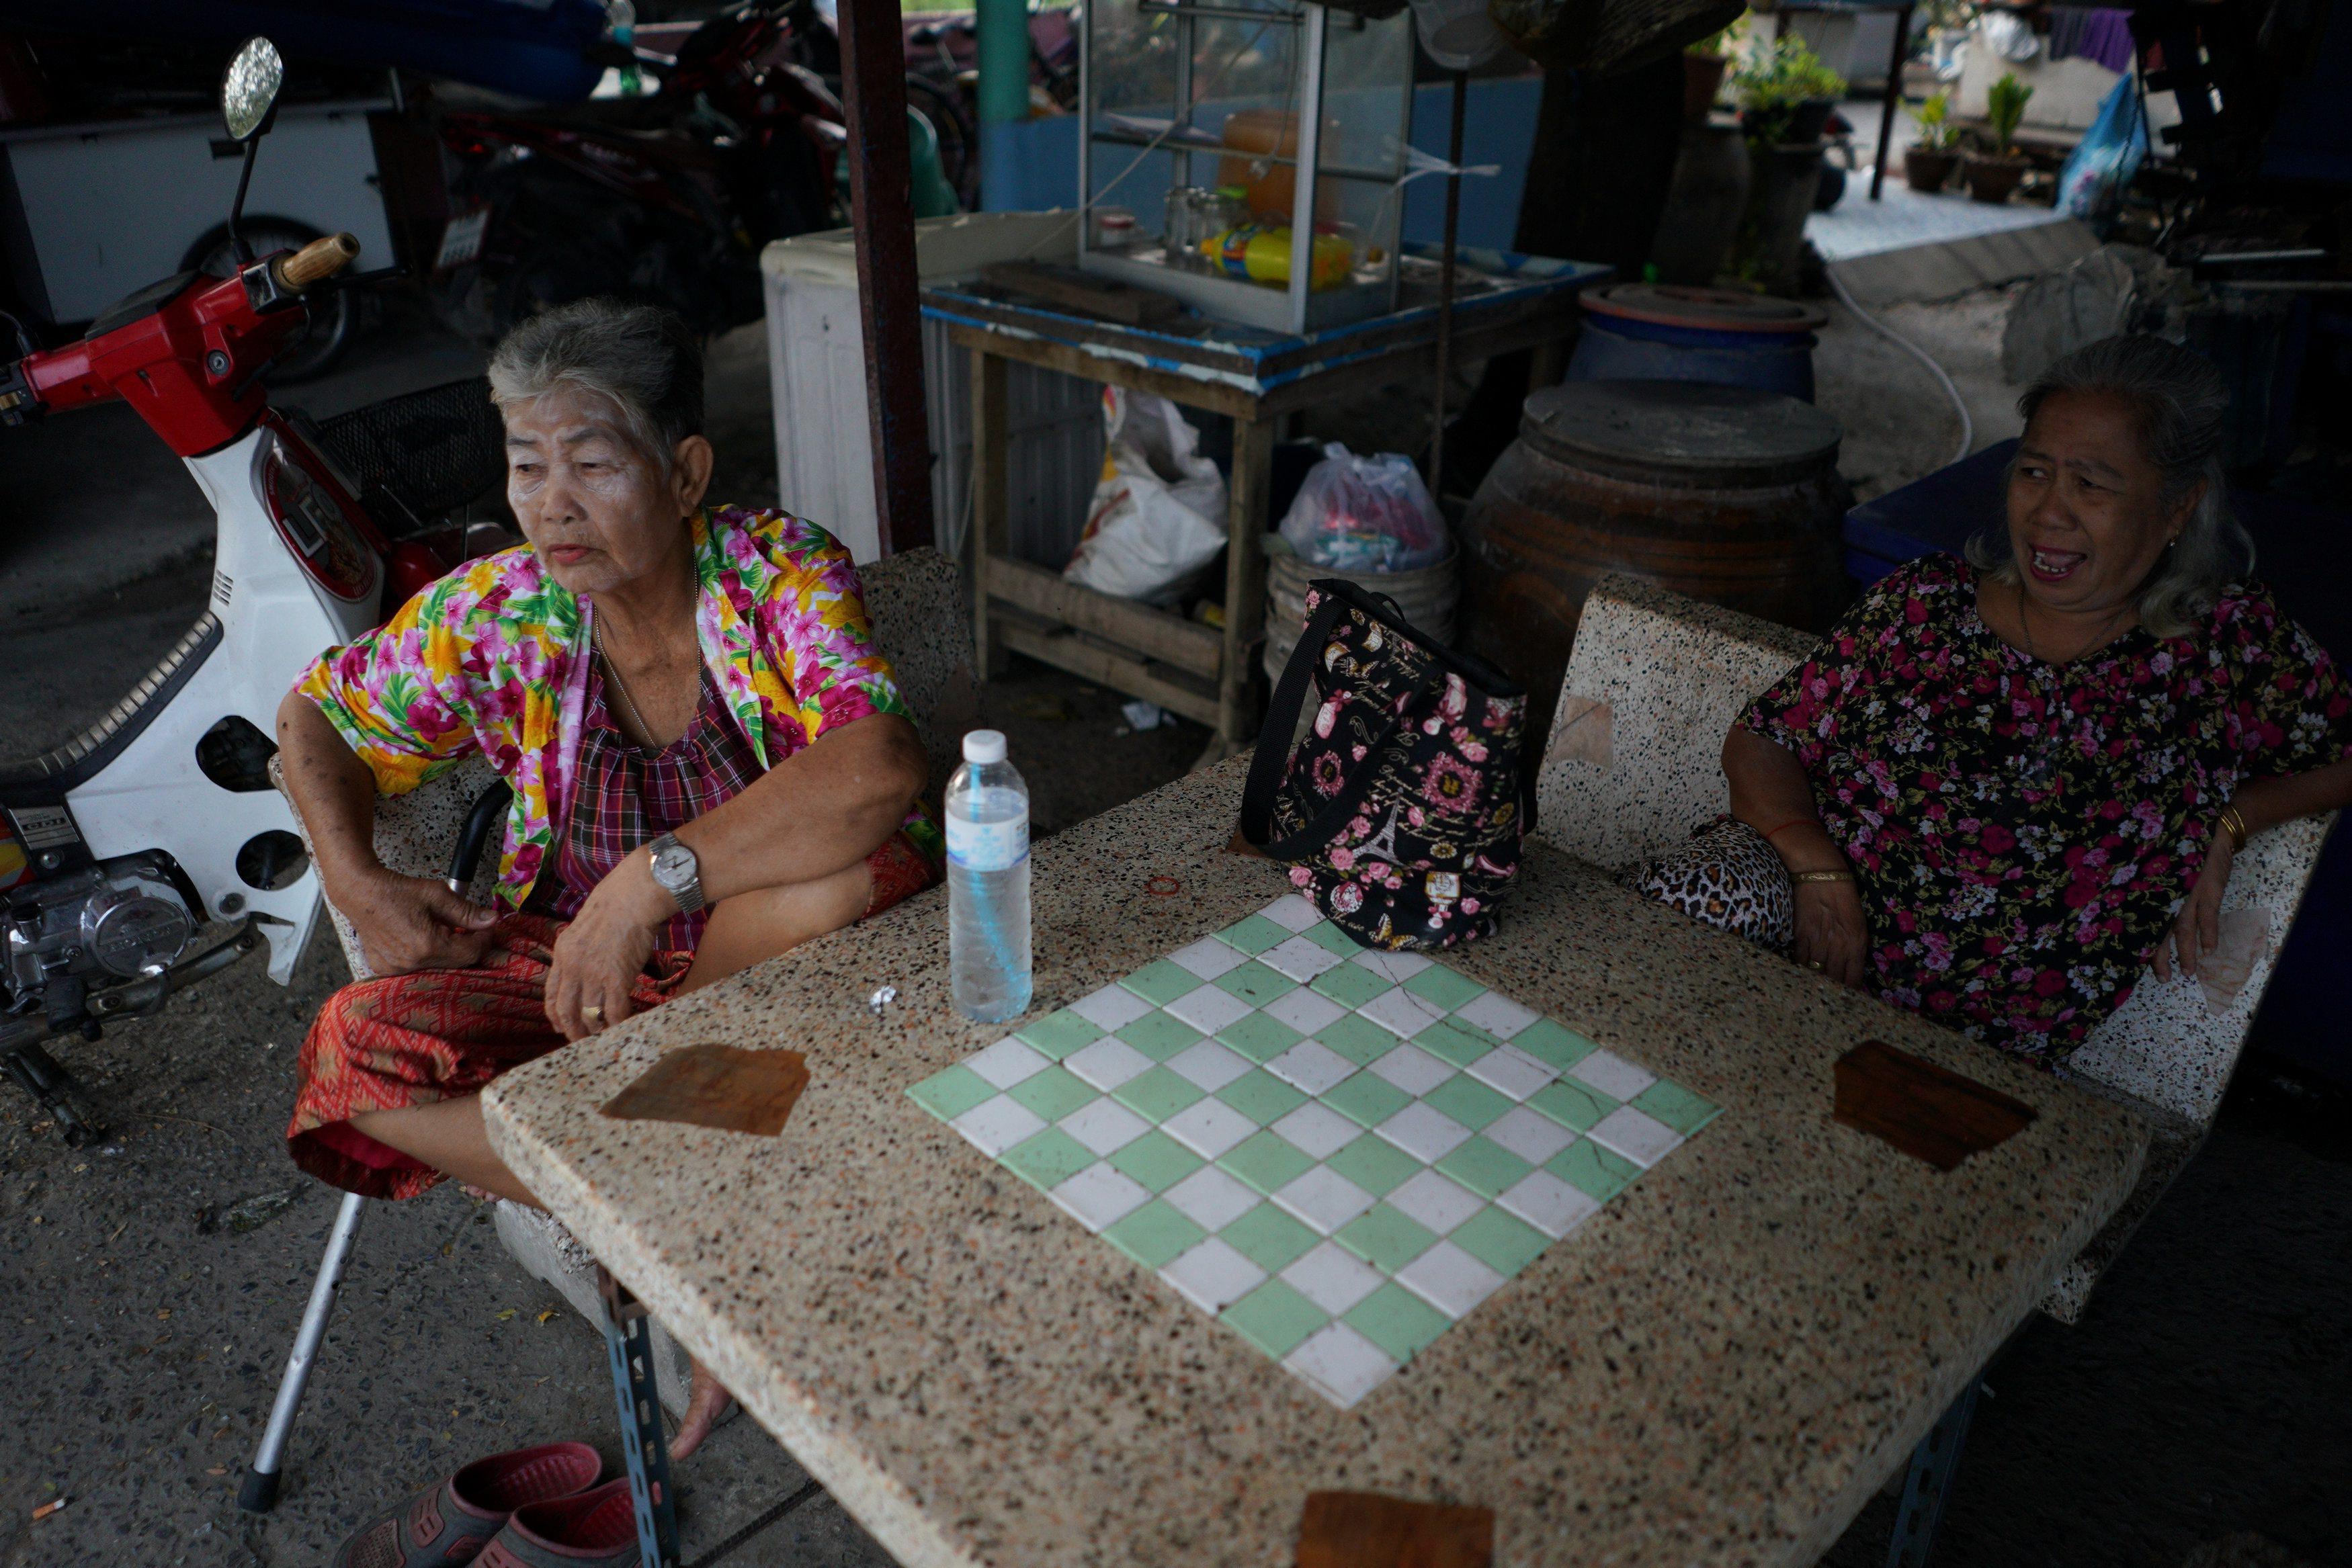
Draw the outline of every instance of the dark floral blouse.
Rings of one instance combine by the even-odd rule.
[[[2023,1056],[2054,1061],[2126,999],[2195,880],[2222,809],[2242,779],[2298,774],[2352,754],[2352,696],[2333,661],[2254,584],[2232,588],[2193,635],[2163,641],[2138,628],[2072,664],[2049,664],[2007,645],[1977,613],[1975,570],[1957,556],[1923,557],[1881,580],[1801,664],[1754,702],[1741,724],[1793,753],[1807,771],[1825,827],[1853,865],[1868,919],[1867,982],[1882,998]]]

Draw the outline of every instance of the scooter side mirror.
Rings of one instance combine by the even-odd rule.
[[[275,45],[266,37],[254,37],[241,46],[225,73],[221,92],[222,119],[230,140],[247,143],[267,130],[284,78],[284,61]]]

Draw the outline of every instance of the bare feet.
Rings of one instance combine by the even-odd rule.
[[[696,1452],[733,1403],[732,1396],[699,1362],[693,1362],[689,1406],[670,1445],[670,1458],[680,1461]]]

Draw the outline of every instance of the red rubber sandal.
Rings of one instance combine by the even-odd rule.
[[[472,1461],[441,1481],[381,1514],[348,1539],[333,1558],[330,1568],[457,1568],[474,1562],[521,1507],[549,1503],[587,1492],[602,1471],[602,1460],[592,1446],[565,1441],[512,1451]],[[627,1511],[634,1542],[634,1510]]]
[[[475,1568],[638,1568],[641,1561],[635,1510],[628,1480],[624,1476],[585,1493],[520,1508],[475,1563]]]

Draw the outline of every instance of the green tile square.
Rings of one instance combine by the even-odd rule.
[[[1328,1314],[1281,1280],[1272,1280],[1225,1309],[1220,1317],[1270,1357],[1279,1360],[1329,1322]]]
[[[1056,1064],[1044,1069],[1006,1091],[1008,1096],[1049,1122],[1057,1122],[1066,1115],[1099,1097],[1100,1092]]]
[[[1263,1202],[1227,1225],[1218,1236],[1269,1273],[1277,1272],[1318,1243],[1318,1233],[1273,1204]]]
[[[1564,1071],[1597,1048],[1596,1043],[1549,1019],[1540,1019],[1512,1038],[1511,1045],[1558,1071]]]
[[[1222,1156],[1217,1164],[1262,1195],[1269,1195],[1314,1166],[1313,1159],[1272,1131],[1261,1131]]]
[[[1402,1364],[1453,1325],[1453,1320],[1392,1280],[1382,1284],[1346,1313],[1343,1320]]]
[[[1260,915],[1254,915],[1217,934],[1219,940],[1253,957],[1288,939],[1292,933]]]
[[[1580,1133],[1589,1130],[1619,1104],[1612,1097],[1575,1080],[1563,1077],[1544,1087],[1528,1099],[1526,1103],[1559,1124]]]
[[[995,1095],[997,1089],[961,1062],[910,1087],[906,1093],[920,1106],[942,1121],[951,1120]]]
[[[1155,1061],[1165,1061],[1190,1047],[1202,1038],[1199,1030],[1165,1011],[1154,1011],[1129,1022],[1115,1031],[1117,1037]]]
[[[1215,1092],[1216,1097],[1263,1127],[1282,1117],[1306,1102],[1308,1096],[1292,1085],[1262,1070],[1253,1070]]]
[[[1300,934],[1327,951],[1344,958],[1349,958],[1364,950],[1362,945],[1348,933],[1329,920],[1325,920]]]
[[[1102,1231],[1103,1238],[1141,1266],[1156,1270],[1207,1238],[1202,1228],[1162,1199],[1155,1199]]]
[[[1474,1136],[1436,1162],[1438,1170],[1491,1200],[1531,1173],[1533,1166],[1527,1161],[1481,1136]]]
[[[999,1161],[1044,1192],[1097,1161],[1098,1156],[1059,1127],[1049,1126],[1003,1154]]]
[[[1404,988],[1450,1012],[1484,993],[1488,988],[1440,963],[1433,963],[1404,984]]]
[[[1425,1103],[1475,1132],[1486,1125],[1513,1107],[1512,1100],[1465,1074],[1455,1074],[1423,1096]]]
[[[1507,1278],[1513,1277],[1549,1248],[1549,1239],[1541,1232],[1491,1204],[1454,1230],[1446,1239]]]
[[[1071,1052],[1101,1038],[1105,1031],[1081,1016],[1065,1009],[1049,1014],[1015,1031],[1015,1037],[1057,1062]]]
[[[1350,1252],[1391,1275],[1435,1243],[1437,1237],[1412,1218],[1381,1202],[1335,1233],[1335,1239]]]
[[[1317,1030],[1316,1039],[1360,1066],[1366,1066],[1388,1053],[1399,1041],[1393,1033],[1352,1012]]]
[[[1201,1156],[1156,1127],[1115,1151],[1108,1159],[1111,1166],[1156,1195],[1164,1191],[1207,1163]]]
[[[1676,1083],[1662,1079],[1636,1096],[1631,1104],[1686,1136],[1697,1132],[1719,1113],[1720,1107]]]
[[[1366,1128],[1374,1127],[1411,1103],[1412,1096],[1372,1073],[1359,1071],[1320,1096],[1321,1102]]]
[[[1156,1125],[1204,1097],[1206,1092],[1164,1066],[1157,1066],[1116,1089],[1113,1097]]]
[[[1458,1067],[1465,1067],[1490,1053],[1497,1042],[1483,1031],[1448,1020],[1433,1023],[1412,1038],[1412,1042]]]
[[[1391,988],[1392,982],[1359,965],[1345,963],[1328,969],[1310,984],[1314,990],[1351,1009],[1360,1008]]]
[[[1374,1134],[1368,1133],[1333,1155],[1325,1162],[1334,1170],[1374,1196],[1380,1197],[1424,1168],[1423,1162]]]
[[[1265,1013],[1255,1011],[1245,1015],[1217,1033],[1216,1038],[1255,1062],[1262,1063],[1283,1053],[1303,1038],[1297,1030]]]
[[[1126,988],[1161,1007],[1191,992],[1203,983],[1199,977],[1169,960],[1163,958],[1145,967],[1119,982]]]
[[[1587,1139],[1579,1139],[1547,1162],[1544,1168],[1596,1200],[1606,1203],[1641,1175],[1640,1166]]]
[[[1265,965],[1253,961],[1243,965],[1218,977],[1213,984],[1257,1009],[1298,988],[1297,983]]]

